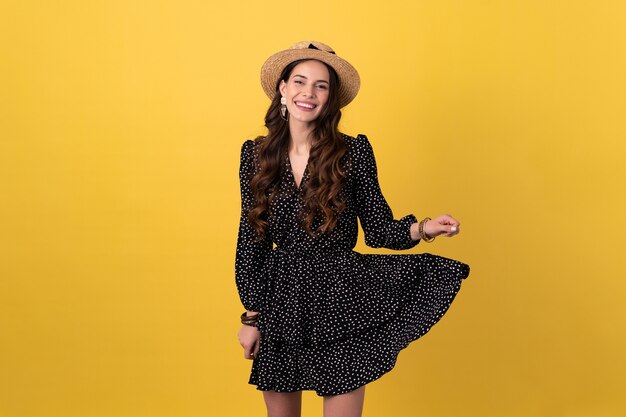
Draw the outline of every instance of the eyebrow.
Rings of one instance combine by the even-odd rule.
[[[306,76],[298,74],[295,74],[294,77],[300,77],[305,79],[309,79]],[[323,82],[328,84],[329,82],[325,80],[319,80],[316,82]]]

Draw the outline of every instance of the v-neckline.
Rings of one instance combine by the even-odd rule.
[[[309,165],[309,160],[308,158],[299,184],[296,183],[296,179],[294,174],[289,155],[288,151],[286,154],[286,158],[287,170],[292,179],[292,183],[299,192],[302,188],[303,182],[304,182],[306,177],[307,177]]]

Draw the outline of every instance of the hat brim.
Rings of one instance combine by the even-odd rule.
[[[286,66],[292,62],[303,59],[313,59],[321,61],[332,67],[336,72],[340,80],[339,95],[340,107],[343,107],[350,103],[356,96],[360,87],[360,78],[358,72],[350,63],[334,54],[322,50],[312,49],[288,49],[277,53],[269,57],[262,66],[261,73],[261,81],[262,87],[268,97],[272,100],[276,93],[276,87],[282,72]]]

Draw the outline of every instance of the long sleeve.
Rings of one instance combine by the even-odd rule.
[[[357,213],[364,231],[366,245],[375,248],[382,247],[395,250],[402,250],[412,248],[418,244],[420,240],[412,241],[410,234],[410,226],[417,221],[416,217],[412,214],[407,215],[396,221],[393,214],[382,193],[379,185],[376,162],[371,144],[365,135],[358,135],[355,141],[355,153],[354,166],[356,178],[356,191]]]
[[[250,188],[250,181],[255,173],[253,155],[254,141],[248,140],[243,143],[241,150],[240,167],[239,173],[241,196],[241,214],[237,242],[235,265],[235,279],[241,302],[246,310],[259,312],[263,310],[263,306],[267,269],[266,264],[272,249],[272,241],[267,232],[264,240],[255,241],[256,233],[248,221],[247,214],[254,202],[254,198]]]

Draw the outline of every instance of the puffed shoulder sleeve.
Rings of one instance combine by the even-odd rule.
[[[255,231],[248,221],[248,211],[253,206],[254,198],[250,186],[250,182],[255,172],[254,161],[254,141],[248,140],[242,145],[241,152],[239,176],[240,180],[241,202],[241,212],[236,251],[235,264],[235,281],[242,304],[246,310],[260,312],[262,311],[265,291],[267,269],[266,264],[272,249],[272,241],[268,232],[263,240],[257,242]]]
[[[366,245],[375,248],[383,247],[395,250],[402,250],[412,248],[418,244],[420,240],[412,241],[410,234],[410,225],[418,221],[412,213],[407,215],[398,220],[395,220],[391,209],[383,195],[379,185],[376,162],[371,144],[365,135],[358,135],[354,143],[354,166],[356,178],[356,201],[357,213],[364,231]]]

